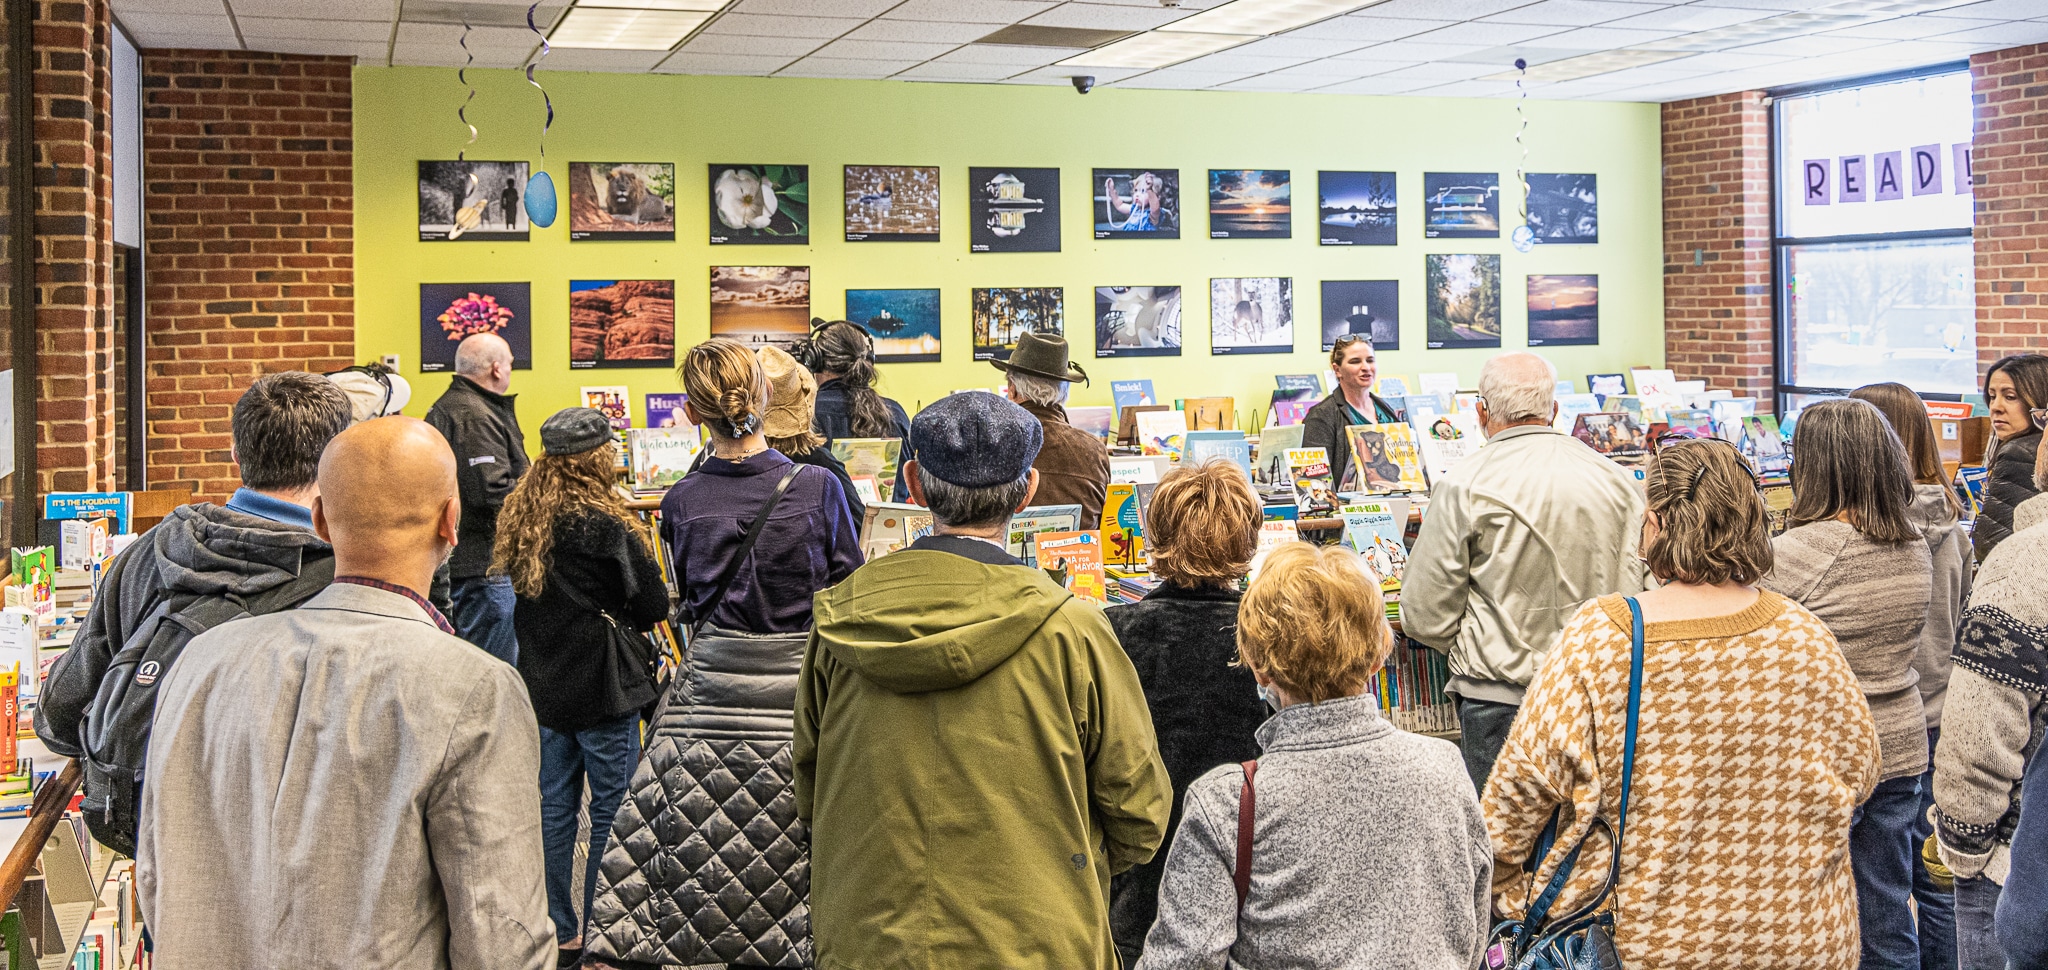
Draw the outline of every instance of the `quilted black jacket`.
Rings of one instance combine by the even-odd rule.
[[[740,964],[769,967],[811,967],[808,834],[796,814],[790,749],[797,678],[806,641],[805,635],[756,635],[707,629],[691,648],[687,673],[679,677],[666,708],[657,718],[604,854],[586,935],[586,952],[605,961],[659,965]]]
[[[2018,505],[2038,493],[2032,482],[2037,452],[2043,436],[2038,430],[1998,444],[1985,483],[1983,504],[1973,529],[1973,541],[1976,558],[1981,563],[2000,542],[2012,534],[2013,514]]]

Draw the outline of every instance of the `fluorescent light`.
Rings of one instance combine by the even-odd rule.
[[[1478,80],[1548,82],[1566,81],[1693,56],[1691,52],[1619,49],[1582,55],[1530,66],[1525,74],[1518,70],[1510,70],[1482,77]]]
[[[712,16],[710,12],[602,8],[578,6],[570,9],[548,38],[551,45],[568,48],[627,50],[668,50]]]
[[[1380,2],[1376,0],[1235,0],[1164,26],[1162,31],[1244,35],[1270,35],[1286,31]]]
[[[577,6],[586,7],[621,9],[686,11],[700,11],[715,12],[729,4],[730,0],[578,0]]]
[[[1690,33],[1641,45],[1645,49],[1693,51],[1714,51],[1893,19],[1954,6],[1956,0],[1847,0],[1809,10],[1795,11],[1715,29]]]
[[[1141,34],[1059,61],[1060,66],[1088,67],[1161,68],[1259,39],[1258,35],[1238,35],[1207,33],[1183,33],[1159,30]]]

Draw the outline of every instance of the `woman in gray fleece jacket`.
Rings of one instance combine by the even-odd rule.
[[[1492,847],[1459,750],[1448,742],[1401,732],[1384,719],[1365,686],[1392,646],[1380,595],[1353,552],[1294,542],[1273,552],[1242,600],[1238,620],[1239,654],[1278,713],[1256,731],[1263,753],[1250,776],[1238,764],[1216,767],[1190,786],[1161,885],[1158,916],[1137,970],[1311,966],[1320,970],[1466,970],[1478,966],[1488,927]],[[1236,892],[1240,805],[1253,809],[1248,893],[1241,903]]]

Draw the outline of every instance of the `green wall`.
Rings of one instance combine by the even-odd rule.
[[[357,358],[399,353],[416,393],[408,412],[422,415],[450,378],[419,374],[418,283],[531,280],[534,369],[513,376],[529,435],[551,411],[574,404],[582,384],[629,384],[638,425],[642,394],[677,389],[673,370],[568,369],[568,280],[675,278],[678,351],[707,337],[710,265],[810,265],[813,315],[841,317],[846,288],[942,288],[944,359],[939,363],[883,364],[881,390],[913,410],[957,388],[999,386],[999,372],[971,358],[970,287],[1064,286],[1067,336],[1094,384],[1074,389],[1074,404],[1109,404],[1109,380],[1150,377],[1162,398],[1234,395],[1241,413],[1271,392],[1273,373],[1320,372],[1320,280],[1399,279],[1403,349],[1381,354],[1383,376],[1454,369],[1469,388],[1491,350],[1424,350],[1424,253],[1501,253],[1505,348],[1525,346],[1524,276],[1538,272],[1600,275],[1602,344],[1542,351],[1583,391],[1584,374],[1663,364],[1659,110],[1655,104],[1528,101],[1528,170],[1599,175],[1600,243],[1516,253],[1506,240],[1424,240],[1420,207],[1424,171],[1500,171],[1505,225],[1514,226],[1515,101],[1098,89],[1085,96],[1057,87],[541,72],[558,114],[547,140],[547,171],[564,187],[570,161],[674,161],[679,168],[676,242],[569,242],[567,213],[523,243],[417,242],[416,161],[454,157],[468,136],[454,113],[465,92],[451,69],[357,68],[354,80]],[[708,163],[803,163],[813,167],[811,246],[708,246]],[[1062,171],[1062,252],[1051,254],[969,254],[967,169],[970,165],[1058,166]],[[944,240],[937,243],[842,242],[841,167],[845,163],[941,165]],[[1208,278],[1291,275],[1296,289],[1295,353],[1214,357],[1208,350]],[[1180,169],[1185,215],[1182,240],[1093,240],[1089,169],[1125,165]],[[1174,284],[1185,287],[1183,357],[1094,359],[1093,286]],[[1321,247],[1315,235],[1316,170],[1396,170],[1399,178],[1399,246]],[[1205,173],[1210,167],[1292,169],[1294,238],[1283,240],[1208,240]],[[516,71],[478,71],[469,116],[481,131],[470,158],[537,160],[541,97]]]

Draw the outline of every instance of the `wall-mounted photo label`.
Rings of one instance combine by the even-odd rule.
[[[1599,240],[1597,176],[1590,174],[1528,174],[1527,221],[1537,244],[1596,244]]]
[[[1397,178],[1394,172],[1323,171],[1318,173],[1318,232],[1320,245],[1395,245],[1397,222]]]
[[[526,282],[499,282],[495,283],[426,283],[420,285],[420,368],[422,372],[453,371],[456,349],[463,339],[479,333],[494,333],[507,341],[513,353],[515,369],[531,369],[531,339],[530,284]]]
[[[1210,238],[1291,238],[1291,178],[1288,170],[1209,170]]]
[[[713,164],[709,166],[710,207],[709,212],[709,243],[715,245],[746,244],[808,245],[810,222],[808,166],[767,164]]]
[[[1022,333],[1064,334],[1063,287],[1037,287],[1032,288],[974,288],[971,293],[973,333],[973,355],[975,360],[1008,360]]]
[[[1337,339],[1348,334],[1365,335],[1377,351],[1399,350],[1399,285],[1397,280],[1371,281],[1322,281],[1321,286],[1321,350],[1332,351]]]
[[[668,368],[674,366],[674,280],[572,280],[569,285],[570,361],[571,369],[642,367]]]
[[[1500,238],[1500,181],[1497,173],[1424,173],[1424,234],[1426,238]]]
[[[1178,169],[1096,169],[1092,172],[1095,239],[1138,238],[1179,239],[1181,226],[1181,205]]]
[[[1497,255],[1461,255],[1431,254],[1426,256],[1425,288],[1427,323],[1426,343],[1429,349],[1464,348],[1496,348],[1501,346],[1501,258]]]
[[[526,241],[529,237],[529,224],[522,197],[528,180],[528,164],[524,162],[439,160],[418,162],[419,241]]]
[[[845,294],[845,319],[864,328],[874,341],[877,363],[938,362],[941,358],[940,289],[873,289],[847,290]]]
[[[675,236],[675,166],[671,163],[573,162],[569,164],[570,240],[673,240]]]
[[[1211,355],[1287,353],[1294,349],[1293,328],[1293,295],[1291,278],[1256,277],[1252,278],[1217,278],[1211,280]]]
[[[1179,356],[1182,348],[1182,288],[1178,286],[1114,286],[1095,288],[1096,357]]]
[[[1595,345],[1599,343],[1598,275],[1529,275],[1527,279],[1527,315],[1530,347],[1574,345]]]
[[[1060,211],[1059,168],[973,167],[969,169],[970,187],[970,251],[976,253],[1028,252],[1060,252]]]
[[[876,241],[916,242],[935,242],[940,240],[940,169],[935,166],[887,166],[847,165],[844,170],[845,240],[849,242]]]
[[[754,348],[770,344],[791,352],[810,338],[810,268],[797,266],[713,266],[710,271],[710,336],[733,339]]]

